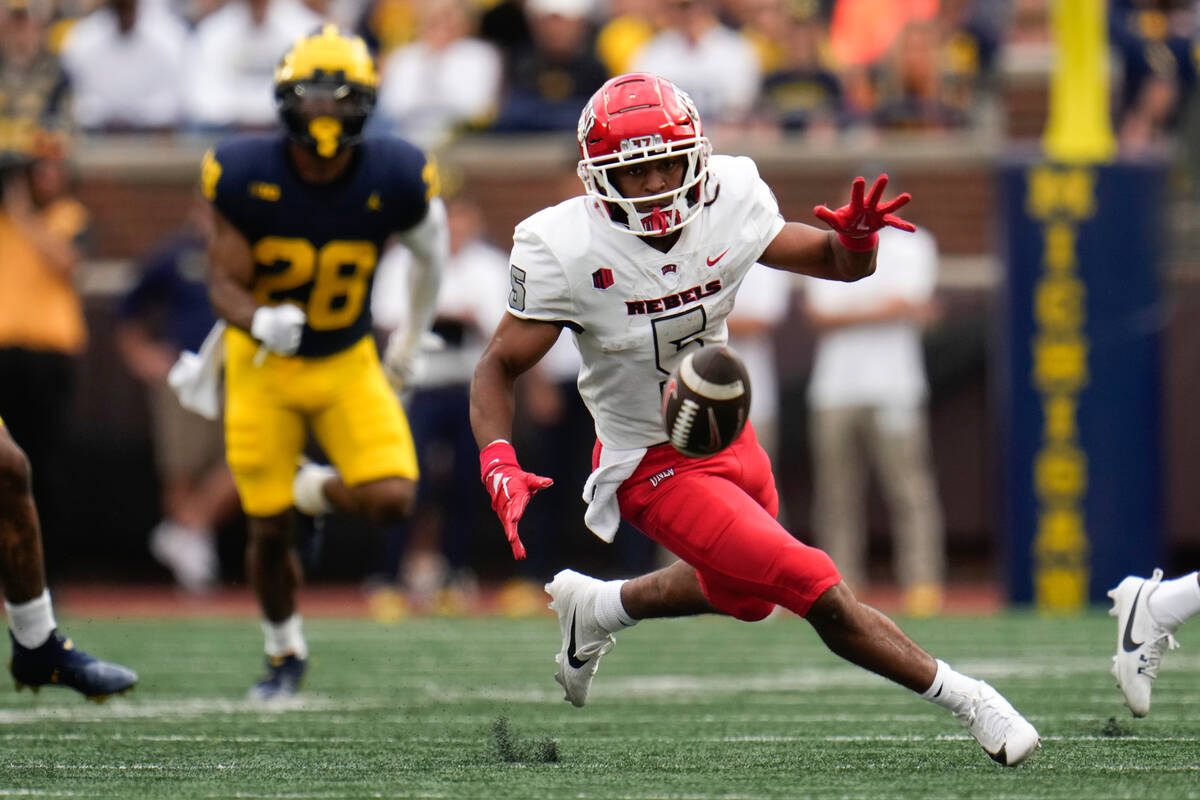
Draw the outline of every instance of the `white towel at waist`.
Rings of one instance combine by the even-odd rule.
[[[219,376],[224,360],[223,335],[227,325],[223,320],[218,320],[203,342],[198,353],[183,351],[169,372],[168,383],[174,391],[183,407],[210,420],[216,420],[220,412]]]
[[[617,449],[602,447],[598,466],[589,476],[585,483],[582,497],[589,504],[585,514],[585,523],[590,530],[605,542],[612,543],[619,526],[620,514],[616,494],[621,484],[633,474],[646,452],[647,448]]]

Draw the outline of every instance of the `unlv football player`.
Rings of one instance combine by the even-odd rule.
[[[726,320],[747,270],[768,267],[834,280],[854,281],[875,271],[876,231],[888,224],[909,231],[913,226],[892,214],[911,198],[906,194],[881,203],[887,176],[880,176],[868,193],[863,178],[855,180],[848,206],[814,210],[833,232],[782,219],[774,196],[750,158],[712,155],[696,109],[685,93],[661,76],[637,73],[614,77],[599,89],[583,110],[578,130],[579,174],[588,193],[536,213],[518,225],[514,235],[509,309],[475,371],[471,395],[471,421],[481,452],[482,477],[517,558],[525,556],[516,527],[531,496],[552,480],[522,471],[510,442],[514,380],[546,354],[564,325],[572,330],[583,359],[578,388],[593,417],[598,440],[583,497],[590,503],[584,518],[592,531],[611,542],[621,516],[682,559],[667,568],[626,581],[601,581],[564,569],[547,586],[563,635],[556,677],[574,706],[584,705],[599,660],[613,645],[613,633],[642,619],[712,612],[758,621],[780,605],[806,618],[834,652],[952,711],[994,759],[1009,766],[1022,762],[1038,745],[1038,733],[991,686],[961,674],[919,649],[884,615],[858,602],[826,554],[797,540],[776,521],[778,502],[771,466],[750,425],[729,447],[704,458],[688,458],[667,444],[661,417],[661,385],[688,351],[727,342]]]

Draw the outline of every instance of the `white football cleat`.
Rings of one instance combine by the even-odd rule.
[[[1179,646],[1171,633],[1156,622],[1149,610],[1148,600],[1160,584],[1163,574],[1162,569],[1155,569],[1149,579],[1132,576],[1125,577],[1108,595],[1114,602],[1109,614],[1118,617],[1117,650],[1113,657],[1111,670],[1124,697],[1125,703],[1135,717],[1144,717],[1150,709],[1152,687],[1165,651]]]
[[[153,529],[149,542],[149,549],[154,558],[169,569],[180,587],[190,593],[202,593],[211,589],[219,577],[219,565],[214,538],[211,531],[189,528],[169,520],[163,520]]]
[[[551,583],[544,585],[552,600],[549,607],[557,613],[562,634],[562,648],[555,658],[558,668],[555,679],[565,690],[565,698],[578,708],[584,705],[601,656],[608,652],[615,643],[614,637],[598,623],[595,613],[596,596],[603,581],[567,569],[557,573]]]
[[[961,711],[955,712],[956,718],[963,724],[991,758],[1003,766],[1017,766],[1040,746],[1039,736],[1035,728],[1013,708],[1011,704],[992,687],[980,679],[970,694],[962,693],[968,703]]]
[[[305,460],[300,464],[293,481],[293,501],[296,508],[301,512],[309,516],[318,517],[331,512],[334,509],[324,493],[324,485],[330,478],[338,476],[333,466],[318,464]]]

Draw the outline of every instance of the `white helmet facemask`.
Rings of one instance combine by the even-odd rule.
[[[642,236],[656,236],[665,235],[681,229],[693,220],[702,206],[703,183],[708,174],[711,146],[707,138],[700,136],[664,142],[661,136],[657,135],[621,140],[619,152],[580,159],[577,172],[589,195],[609,205],[608,223],[620,231]],[[624,197],[609,174],[611,170],[636,164],[683,156],[686,160],[682,183],[679,187],[659,194],[640,197]],[[651,211],[639,210],[637,206],[650,207]]]

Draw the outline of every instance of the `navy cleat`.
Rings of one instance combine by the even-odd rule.
[[[29,687],[36,691],[43,685],[63,686],[74,689],[92,701],[101,702],[114,694],[121,694],[133,688],[139,678],[135,672],[119,664],[103,661],[75,648],[71,640],[54,630],[44,644],[33,649],[23,647],[10,635],[13,650],[9,668],[18,690]]]
[[[267,701],[291,697],[297,694],[307,668],[307,660],[300,658],[293,653],[289,653],[283,656],[267,656],[266,661],[267,674],[250,689],[248,697],[253,700]]]

